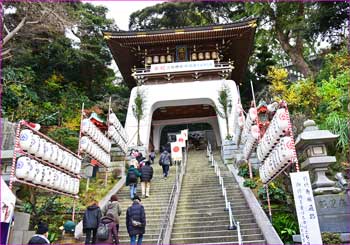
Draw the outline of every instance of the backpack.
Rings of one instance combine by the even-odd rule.
[[[97,239],[103,241],[108,239],[109,237],[109,231],[108,224],[106,224],[100,223],[99,227],[98,227],[96,235]]]
[[[134,171],[130,171],[129,173],[128,171],[128,177],[129,183],[136,183],[137,181],[137,176],[135,172]]]
[[[170,165],[169,154],[165,154],[167,155],[163,155],[162,164],[165,165]]]

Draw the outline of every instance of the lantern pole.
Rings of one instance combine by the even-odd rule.
[[[272,222],[272,214],[270,200],[268,188],[268,184],[265,185],[267,197],[268,206],[268,210],[269,214],[270,222]]]

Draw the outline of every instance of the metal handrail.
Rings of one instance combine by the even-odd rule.
[[[177,169],[177,163],[176,166],[176,171],[175,182],[172,189],[170,196],[165,214],[163,216],[161,224],[160,232],[157,240],[157,244],[163,244],[164,238],[170,222],[170,214],[173,208],[174,204],[175,195],[179,192],[179,183],[181,178],[184,174],[184,169],[186,165],[187,161],[187,154],[185,149],[185,156],[182,158],[185,160],[181,161],[180,168],[180,170]]]
[[[221,176],[221,172],[219,167],[216,161],[214,159],[212,151],[211,154],[209,157],[210,160],[211,158],[211,166],[215,167],[214,168],[214,170],[219,180],[219,183],[221,186],[222,193],[224,197],[225,201],[225,211],[228,211],[229,213],[229,221],[230,223],[228,228],[229,230],[233,230],[235,229],[237,230],[238,242],[239,245],[242,245],[243,243],[240,227],[240,223],[238,221],[236,222],[233,216],[233,214],[231,204],[228,200],[227,196],[227,192],[225,187],[223,177]]]

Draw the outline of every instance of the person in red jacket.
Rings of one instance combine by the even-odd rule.
[[[118,244],[119,239],[118,238],[118,234],[114,217],[112,213],[107,213],[107,215],[101,218],[100,223],[100,225],[107,225],[108,227],[108,239],[106,240],[101,240],[97,235],[97,241],[96,239],[97,244]]]

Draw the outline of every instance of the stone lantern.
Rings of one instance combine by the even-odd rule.
[[[338,193],[342,191],[340,188],[336,187],[336,183],[334,181],[327,179],[329,178],[325,175],[329,165],[336,162],[336,156],[327,156],[327,149],[326,145],[331,144],[335,142],[339,136],[332,133],[328,130],[319,130],[316,124],[313,120],[308,120],[304,122],[304,129],[302,133],[297,137],[295,144],[297,152],[301,154],[301,158],[304,160],[301,164],[301,169],[305,170],[309,170],[315,175],[312,185],[314,195],[327,194],[334,193]]]

